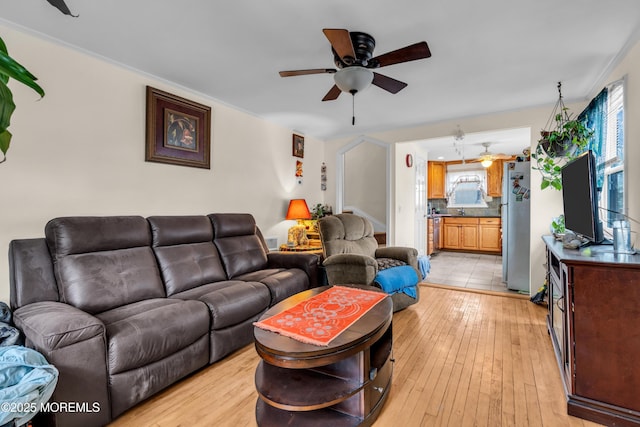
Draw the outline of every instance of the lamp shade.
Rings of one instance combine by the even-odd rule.
[[[357,66],[352,66],[338,70],[334,75],[334,80],[336,84],[341,91],[353,94],[367,88],[372,83],[374,75],[372,71],[363,67]]]
[[[311,214],[305,200],[303,199],[292,199],[289,203],[289,205],[286,216],[286,220],[290,220],[311,219]]]
[[[481,165],[486,168],[490,167],[492,165],[493,161],[490,159],[484,159],[481,161]]]

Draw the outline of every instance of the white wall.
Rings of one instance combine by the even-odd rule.
[[[2,185],[0,209],[0,249],[6,255],[0,258],[0,300],[9,301],[8,245],[11,239],[43,237],[45,223],[51,218],[70,215],[108,215],[131,214],[140,215],[205,214],[213,212],[248,212],[254,215],[265,236],[277,236],[282,244],[292,221],[283,221],[289,198],[305,198],[310,206],[324,202],[324,193],[320,189],[320,168],[324,154],[322,142],[309,137],[305,138],[304,178],[301,186],[295,183],[295,158],[291,155],[292,131],[272,124],[171,84],[1,25],[0,31],[10,53],[38,77],[47,95],[41,100],[31,90],[15,82],[9,83],[17,106],[9,130],[14,134],[7,161],[0,165],[0,181]],[[211,169],[207,170],[148,162],[144,161],[145,131],[145,90],[146,84],[212,107]],[[334,180],[329,169],[329,185]]]
[[[344,209],[356,208],[378,223],[387,224],[386,212],[387,182],[386,170],[387,160],[387,148],[368,141],[363,141],[344,154]]]

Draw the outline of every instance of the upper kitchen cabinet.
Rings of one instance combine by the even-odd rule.
[[[487,195],[493,197],[502,197],[502,186],[503,168],[503,164],[502,160],[494,160],[492,164],[486,169],[487,177]]]
[[[446,189],[446,163],[444,162],[428,161],[428,188],[427,195],[428,199],[442,199],[446,197],[445,187]]]

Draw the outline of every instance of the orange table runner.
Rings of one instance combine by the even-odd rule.
[[[341,286],[334,286],[286,310],[261,321],[253,323],[255,326],[307,343],[322,346],[326,346],[341,333],[358,320],[373,307],[387,296],[385,293]]]

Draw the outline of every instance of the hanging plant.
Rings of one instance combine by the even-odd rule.
[[[6,154],[9,148],[12,135],[8,130],[11,117],[15,109],[12,92],[7,85],[10,77],[35,90],[42,98],[45,94],[44,90],[36,83],[37,78],[24,67],[8,55],[7,49],[4,42],[0,37],[0,147],[3,157],[0,163],[6,162]]]
[[[545,127],[552,130],[542,130],[540,139],[535,150],[530,156],[536,161],[532,168],[538,170],[542,175],[541,189],[551,188],[562,190],[561,174],[562,166],[574,159],[588,147],[593,131],[588,128],[582,120],[573,119],[567,108],[562,101],[561,81],[558,86],[559,97],[551,116]]]

